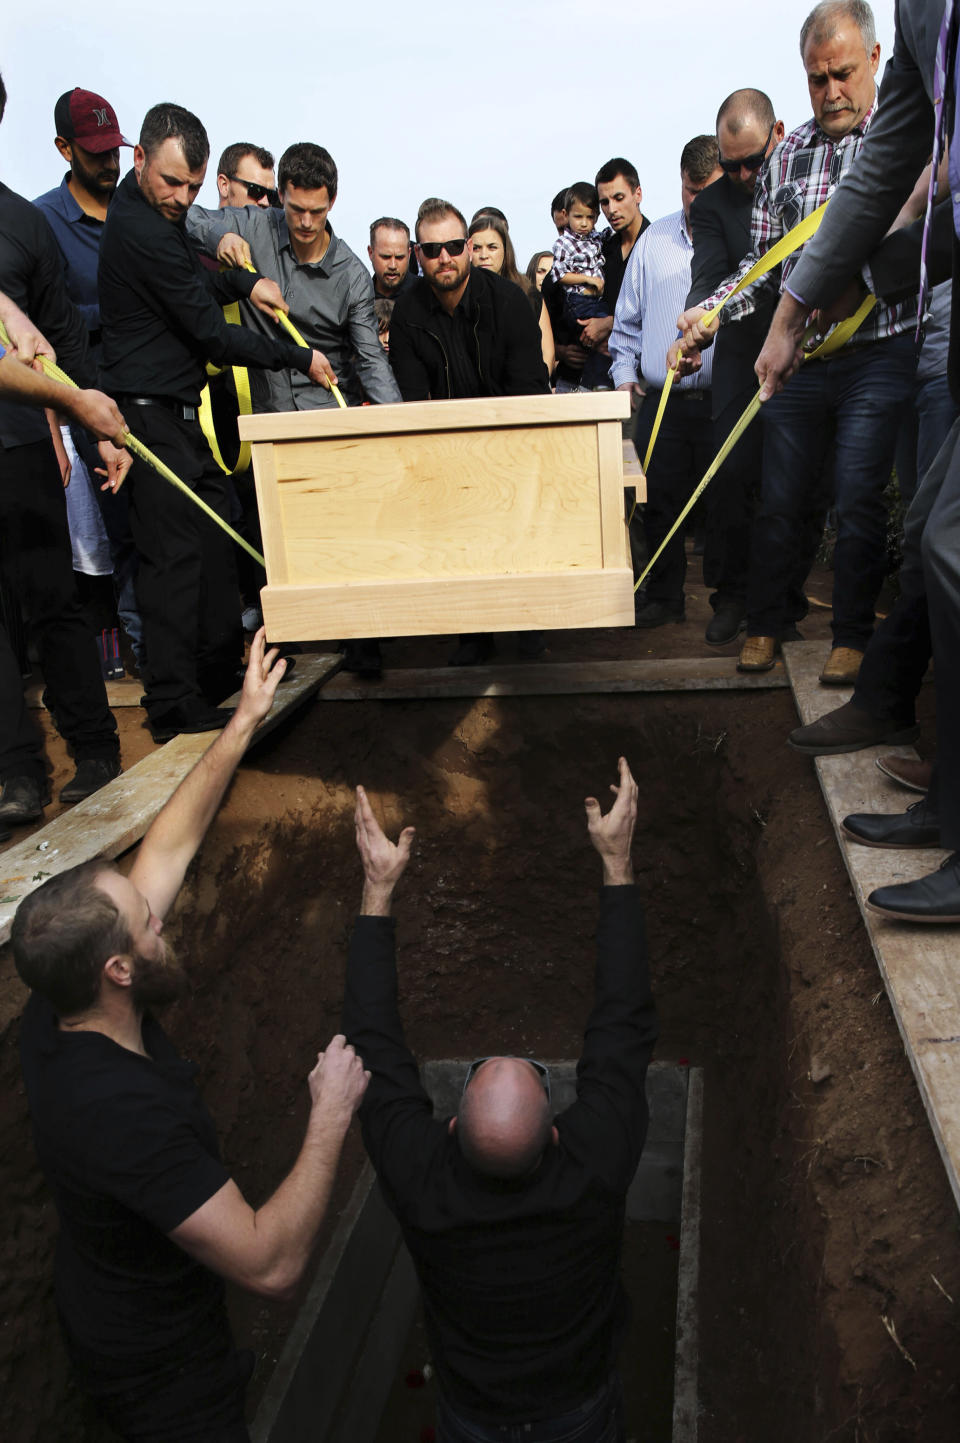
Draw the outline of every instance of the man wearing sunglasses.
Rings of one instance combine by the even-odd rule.
[[[280,209],[249,204],[212,211],[193,204],[187,216],[187,228],[198,247],[231,267],[242,267],[250,260],[280,288],[292,319],[308,345],[322,351],[335,371],[341,391],[351,404],[399,402],[401,398],[378,336],[369,274],[359,259],[335,233],[328,219],[338,194],[338,170],[327,149],[306,141],[288,147],[280,158],[278,169]],[[336,407],[337,403],[330,390],[311,386],[293,369],[251,378],[254,409],[261,413]],[[247,305],[240,306],[245,324],[270,334],[275,330],[274,322]]]
[[[716,128],[722,177],[695,197],[689,213],[694,250],[687,308],[697,305],[734,271],[751,248],[751,217],[757,177],[763,163],[784,137],[784,122],[777,120],[769,97],[758,89],[741,89],[728,96],[718,111]],[[706,492],[707,516],[704,576],[715,590],[710,598],[714,611],[704,637],[710,645],[726,645],[735,639],[745,624],[750,529],[754,499],[760,490],[761,428],[750,427]],[[756,390],[753,367],[773,311],[773,297],[759,303],[756,312],[736,326],[724,328],[717,339],[712,381],[712,417],[716,445],[728,434]]]
[[[280,206],[274,171],[274,158],[269,150],[247,143],[239,142],[228,146],[220,157],[217,173],[217,186],[220,198],[219,207],[254,205],[264,208]]]
[[[478,1443],[522,1436],[526,1443],[573,1437],[580,1443],[617,1443],[625,1437],[615,1361],[627,1307],[619,1275],[625,1196],[639,1159],[648,1125],[644,1083],[657,1031],[648,975],[642,909],[630,862],[638,789],[622,757],[612,806],[604,816],[596,798],[586,800],[587,831],[603,867],[594,1003],[577,1072],[577,1101],[554,1117],[548,1068],[533,1059],[491,1055],[470,1064],[456,1117],[436,1119],[404,1037],[398,1009],[391,898],[410,858],[415,829],[405,827],[395,845],[384,835],[363,788],[357,788],[356,835],[364,872],[363,895],[347,966],[343,1029],[372,1075],[360,1113],[365,1143],[388,1203],[398,1219],[421,1282],[429,1344],[440,1387],[437,1443]]]

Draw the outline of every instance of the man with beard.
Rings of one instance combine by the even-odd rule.
[[[290,1173],[269,1200],[256,1211],[247,1204],[220,1158],[215,1128],[194,1083],[195,1067],[181,1058],[150,1010],[181,996],[186,981],[163,936],[163,922],[230,780],[260,721],[267,715],[285,664],[266,650],[262,629],[254,640],[240,702],[229,723],[154,820],[126,877],[105,860],[91,861],[49,880],[22,903],[13,922],[12,944],[18,972],[33,992],[21,1022],[21,1055],[39,1159],[54,1194],[61,1226],[55,1273],[55,1292],[66,1344],[85,1390],[120,1437],[154,1443],[247,1443],[243,1397],[254,1359],[234,1346],[224,1304],[224,1277],[265,1297],[288,1297],[301,1277],[323,1220],[344,1137],[368,1082],[361,1061],[340,1035],[333,1038],[309,1076],[311,1106],[303,1147]]]
[[[70,168],[59,185],[33,201],[49,222],[61,254],[66,292],[86,322],[94,362],[99,360],[101,329],[97,276],[100,246],[109,204],[120,178],[120,148],[133,145],[121,132],[114,109],[104,97],[78,87],[61,95],[54,109],[55,147]],[[144,657],[142,628],[135,597],[136,552],[130,528],[127,492],[101,491],[96,479],[96,455],[80,427],[61,424],[62,439],[71,465],[70,482],[65,494],[76,570],[99,577],[113,571],[116,611],[130,639],[138,664]],[[122,674],[108,668],[111,656],[104,636],[101,640],[101,657],[106,676]]]

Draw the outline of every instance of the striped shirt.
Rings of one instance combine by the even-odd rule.
[[[790,133],[768,158],[758,177],[751,220],[752,248],[734,273],[701,304],[712,310],[758,259],[785,234],[830,197],[854,163],[877,107],[876,100],[851,132],[837,140],[829,139],[812,118]],[[854,345],[877,341],[916,328],[917,304],[911,300],[891,306],[878,303],[852,339]],[[721,313],[720,324],[729,324],[753,312],[764,290],[777,290],[776,268],[728,301]],[[803,250],[803,246],[781,263],[779,289],[783,290]]]
[[[631,254],[618,299],[609,344],[611,356],[611,378],[615,386],[639,380],[640,374],[651,386],[662,386],[667,374],[666,354],[678,335],[676,320],[684,308],[690,285],[693,245],[686,227],[682,209],[652,223],[640,236]],[[674,383],[674,388],[689,391],[710,389],[713,358],[712,348],[704,351],[700,371]]]

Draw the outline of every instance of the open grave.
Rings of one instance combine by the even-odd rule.
[[[648,910],[652,975],[661,1020],[660,1061],[704,1071],[698,1387],[701,1443],[950,1440],[960,1436],[956,1362],[960,1259],[954,1203],[808,762],[781,744],[795,717],[789,692],[457,698],[310,704],[251,753],[190,874],[171,931],[189,966],[194,990],[167,1022],[183,1052],[198,1062],[229,1166],[253,1202],[269,1195],[298,1150],[306,1112],[306,1075],[316,1051],[338,1028],[346,941],[360,889],[352,826],[352,785],[363,781],[392,830],[409,821],[418,827],[417,849],[397,902],[402,1007],[411,1046],[422,1059],[478,1056],[493,1050],[575,1059],[591,998],[597,860],[585,837],[582,797],[603,792],[622,752],[632,763],[642,791],[635,859]],[[84,1417],[59,1347],[50,1292],[53,1210],[34,1163],[16,1057],[18,990],[3,959],[3,1194],[7,1202],[0,1372],[7,1440],[102,1443],[109,1436]],[[250,1416],[261,1402],[309,1287],[287,1308],[233,1296],[237,1336],[260,1353]],[[332,1237],[364,1167],[357,1131],[349,1137],[326,1238]],[[634,1416],[628,1436],[657,1441]]]

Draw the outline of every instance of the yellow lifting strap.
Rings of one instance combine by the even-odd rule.
[[[760,389],[735,424],[707,471],[645,568],[634,587],[636,593],[677,531],[760,409]],[[838,324],[820,344],[804,354],[804,363],[816,359],[824,359],[837,351],[847,343],[876,305],[876,296],[868,295],[854,314]],[[636,509],[636,503],[630,517]]]
[[[308,348],[307,343],[288,316],[276,306],[274,312],[280,324],[300,347]],[[337,385],[325,379],[324,383],[334,396],[340,408],[347,409],[347,405]],[[244,268],[249,271],[256,272],[256,268],[252,262],[246,262]]]
[[[133,453],[179,490],[206,514],[234,541],[265,569],[264,558],[158,457],[128,430],[124,434],[124,445]],[[80,389],[72,378],[46,356],[37,356],[45,375],[73,389]],[[11,349],[10,337],[0,321],[0,344]]]
[[[216,432],[209,382],[202,389],[198,418],[206,441],[217,464],[226,475],[240,475],[248,470],[251,459],[251,445],[249,441],[241,441],[236,464],[231,468],[224,460]],[[232,366],[232,372],[240,416],[252,415],[252,400],[249,373],[246,367]],[[229,325],[242,325],[239,302],[234,302],[223,308],[223,315]],[[207,365],[208,375],[217,375],[227,368],[218,368]]]

